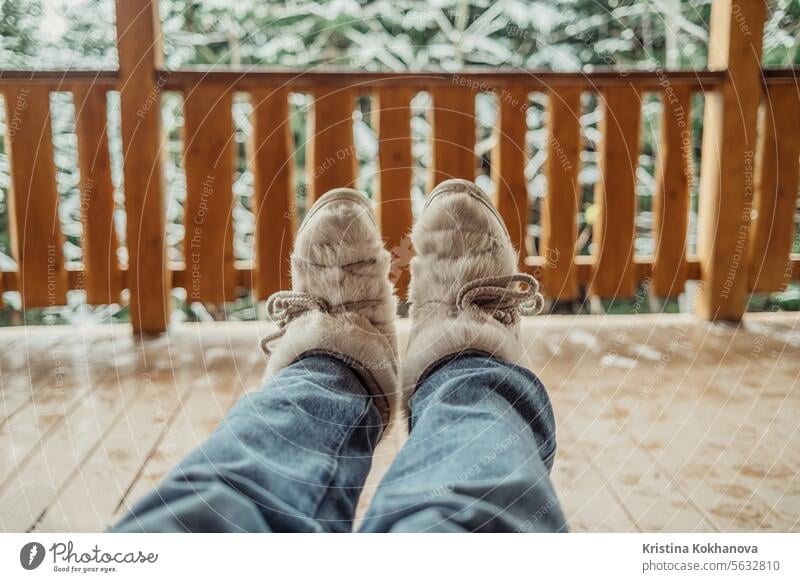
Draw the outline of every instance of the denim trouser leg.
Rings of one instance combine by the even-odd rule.
[[[484,355],[464,355],[440,365],[421,384],[411,402],[411,431],[409,439],[381,483],[363,524],[362,531],[566,531],[565,520],[549,477],[555,450],[555,425],[549,398],[540,381],[529,371]]]
[[[155,490],[140,501],[112,530],[121,532],[140,531],[350,531],[357,500],[370,467],[373,449],[382,431],[380,416],[357,374],[338,359],[325,355],[313,355],[294,363],[269,380],[263,389],[242,398],[206,442],[182,461]]]

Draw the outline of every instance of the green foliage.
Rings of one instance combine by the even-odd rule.
[[[38,22],[41,18],[42,8],[40,0],[30,0],[23,2],[16,0],[3,0],[0,4],[0,58],[6,67],[22,67],[29,66],[31,57],[35,57],[40,46],[38,35]]]

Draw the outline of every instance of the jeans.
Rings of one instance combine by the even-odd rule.
[[[140,500],[112,530],[119,532],[351,532],[356,505],[371,464],[372,453],[383,431],[380,415],[357,373],[332,355],[311,355],[292,364],[270,379],[262,390],[242,397],[207,441],[178,465],[155,490]],[[410,436],[380,484],[360,529],[367,532],[515,532],[566,531],[566,523],[549,477],[556,448],[554,419],[548,395],[538,378],[527,370],[482,354],[465,354],[440,363],[421,383],[410,402]]]

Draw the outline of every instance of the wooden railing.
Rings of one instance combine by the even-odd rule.
[[[236,70],[162,70],[155,0],[120,0],[116,3],[120,71],[0,71],[0,85],[5,95],[12,182],[10,217],[13,252],[19,268],[2,274],[2,289],[20,291],[24,308],[61,304],[68,288],[85,288],[89,304],[117,302],[124,287],[129,289],[133,326],[136,331],[157,332],[167,328],[170,287],[184,287],[191,301],[224,302],[246,287],[260,300],[288,284],[288,255],[297,217],[293,176],[294,152],[289,121],[288,92],[307,92],[314,96],[307,147],[308,204],[329,188],[356,184],[352,120],[356,94],[371,94],[379,145],[379,176],[375,203],[388,247],[399,247],[411,226],[411,97],[421,89],[432,93],[432,161],[430,185],[450,177],[475,178],[475,93],[495,92],[500,107],[491,167],[497,205],[521,254],[522,268],[540,277],[547,297],[559,300],[576,298],[582,286],[599,298],[630,297],[639,283],[647,280],[651,294],[664,297],[679,295],[688,279],[701,280],[697,312],[706,319],[740,319],[748,291],[778,291],[800,274],[791,255],[800,153],[800,101],[795,70],[761,70],[759,61],[765,7],[759,1],[715,1],[708,71],[603,71],[587,74],[540,72],[385,73]],[[74,92],[84,225],[84,264],[66,264],[62,257],[49,111],[50,91]],[[166,90],[184,93],[186,197],[185,264],[166,263],[160,100]],[[233,125],[231,108],[234,91],[249,92],[253,104],[254,262],[235,262],[232,241]],[[654,211],[654,257],[634,256],[636,188],[642,93],[655,90],[663,96],[663,110]],[[538,256],[526,256],[524,241],[529,213],[526,180],[525,112],[530,91],[548,94],[547,191],[542,216],[543,237]],[[603,108],[593,256],[576,256],[581,140],[580,100],[582,92],[596,92]],[[113,217],[113,192],[106,131],[106,93],[120,90],[128,264],[118,265]],[[697,91],[706,94],[701,171],[698,256],[687,256],[691,155],[690,102]],[[763,102],[760,131],[756,147],[757,112]],[[404,272],[397,283],[402,294],[409,280]]]

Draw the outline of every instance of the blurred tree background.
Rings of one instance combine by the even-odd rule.
[[[701,69],[705,66],[711,0],[549,0],[284,0],[159,0],[167,68],[197,65],[307,69],[353,69],[382,71],[427,70],[455,71],[467,67],[583,71],[600,68]],[[0,58],[6,69],[113,69],[117,66],[114,0],[0,0]],[[81,261],[79,193],[73,99],[68,93],[54,93],[51,98],[61,222],[66,238],[65,255],[68,260]],[[170,137],[166,177],[168,188],[168,238],[171,259],[182,260],[184,179],[182,163],[181,96],[167,92],[163,99],[164,125]],[[652,253],[651,214],[661,106],[657,94],[645,94],[638,175],[637,254]],[[247,167],[246,143],[249,135],[251,106],[246,95],[236,95],[233,114],[237,130],[237,170],[234,186],[235,254],[246,260],[252,256],[252,177]],[[770,0],[764,40],[764,66],[800,65],[800,0]],[[547,186],[542,171],[545,151],[546,98],[534,92],[528,114],[530,224],[529,251],[535,254],[539,237],[539,208]],[[0,323],[126,320],[125,306],[86,307],[79,292],[71,292],[67,307],[20,312],[17,294],[5,293]],[[582,155],[583,202],[579,217],[580,253],[591,252],[592,194],[597,175],[595,149],[599,137],[597,99],[585,93],[582,121],[586,147]],[[359,163],[359,186],[372,194],[377,144],[370,117],[370,99],[363,95],[356,106],[354,127]],[[429,158],[428,94],[419,93],[412,102],[415,169],[414,204],[420,206]],[[496,98],[480,93],[476,100],[479,184],[489,191],[489,154],[493,145],[491,130],[497,115]],[[248,297],[224,307],[185,303],[185,293],[175,289],[177,308],[174,319],[253,319],[257,312]],[[109,94],[109,132],[116,192],[118,234],[125,237],[118,93]],[[298,209],[304,208],[307,94],[291,94],[296,149]],[[0,269],[13,269],[7,229],[8,158],[4,149],[0,151]],[[800,309],[800,291],[793,285],[786,293],[752,297],[752,309]],[[702,99],[698,95],[693,110],[695,173],[702,131]],[[697,187],[695,179],[690,222],[690,253],[695,248]],[[633,300],[605,306],[608,311],[647,310]],[[678,303],[658,307],[677,311]],[[797,238],[793,252],[800,252]]]

